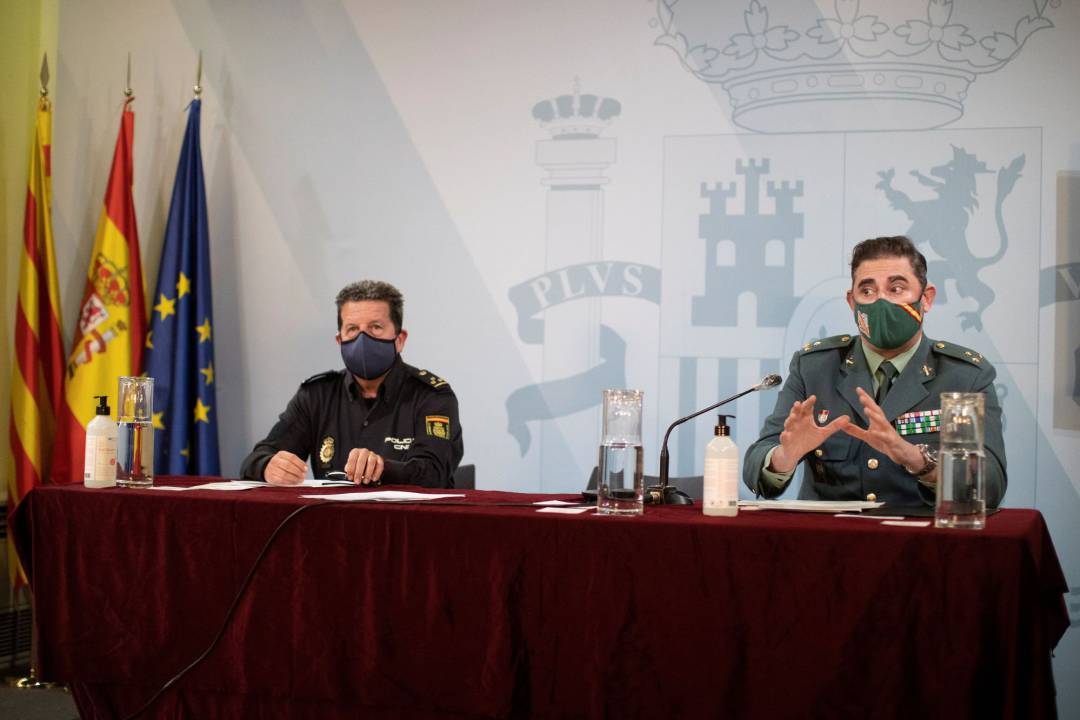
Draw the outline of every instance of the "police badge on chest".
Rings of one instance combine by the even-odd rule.
[[[322,465],[329,466],[334,455],[335,445],[335,439],[331,436],[327,436],[322,441],[319,452],[319,459]]]

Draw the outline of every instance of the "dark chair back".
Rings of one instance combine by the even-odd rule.
[[[460,465],[453,474],[453,487],[456,489],[475,489],[475,464],[467,464],[465,465]]]

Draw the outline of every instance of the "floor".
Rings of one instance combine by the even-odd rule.
[[[3,682],[0,686],[0,718],[7,720],[78,720],[79,715],[71,695],[64,688],[25,688],[13,687]]]

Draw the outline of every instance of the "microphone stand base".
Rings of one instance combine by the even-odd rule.
[[[663,486],[659,485],[655,485],[647,488],[644,495],[644,503],[650,505],[693,505],[694,502],[692,498],[672,485]]]

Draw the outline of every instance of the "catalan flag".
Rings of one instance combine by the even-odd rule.
[[[66,369],[64,399],[60,412],[53,475],[56,482],[74,482],[82,477],[86,426],[95,417],[96,395],[108,395],[116,407],[117,377],[140,374],[146,330],[146,305],[133,195],[133,154],[134,114],[130,109],[131,97],[123,110],[103,205],[96,232],[75,336]]]
[[[211,272],[205,188],[200,145],[200,121],[201,101],[196,99],[191,104],[172,195],[156,289],[152,297],[151,327],[146,342],[146,374],[154,378],[154,424],[155,472],[171,474],[220,475],[213,342],[214,333],[211,299]]]
[[[11,386],[10,441],[13,467],[7,474],[7,495],[9,512],[34,487],[43,483],[49,476],[56,420],[60,405],[63,380],[62,326],[51,220],[51,105],[44,96],[38,103],[34,141],[30,161],[15,319],[15,355]],[[17,587],[27,580],[14,554],[14,544],[8,542],[9,563],[12,585]]]

